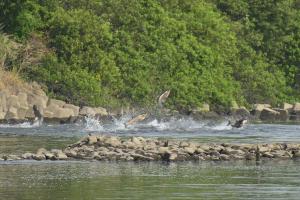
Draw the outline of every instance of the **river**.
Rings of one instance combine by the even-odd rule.
[[[300,193],[300,160],[284,160],[282,161],[267,161],[260,163],[242,161],[220,162],[203,161],[199,163],[194,162],[176,163],[143,162],[137,163],[132,162],[60,161],[0,161],[0,199],[146,199],[299,199]],[[154,119],[131,127],[126,127],[122,124],[129,118],[116,119],[110,123],[102,123],[97,120],[89,118],[82,122],[71,124],[58,125],[52,124],[35,124],[25,123],[14,125],[0,125],[0,152],[17,154],[29,151],[35,152],[38,148],[43,147],[48,149],[55,148],[62,148],[76,141],[88,133],[99,133],[117,135],[121,137],[137,136],[186,140],[193,140],[198,142],[221,143],[247,143],[300,142],[300,125],[290,124],[250,124],[241,129],[233,129],[227,125],[227,121],[195,121],[189,118],[171,119],[161,122]]]

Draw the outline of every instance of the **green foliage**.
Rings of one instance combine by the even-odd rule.
[[[217,0],[211,1],[197,0],[57,0],[5,0],[0,3],[0,20],[4,25],[5,31],[12,33],[21,40],[26,41],[32,33],[37,33],[44,38],[51,54],[47,53],[41,63],[24,71],[24,75],[47,86],[50,94],[59,98],[78,104],[98,105],[115,107],[124,104],[132,104],[138,106],[155,106],[158,95],[170,88],[171,92],[167,105],[171,108],[188,111],[207,103],[217,110],[230,106],[232,101],[236,101],[240,104],[263,102],[275,104],[284,101],[293,101],[300,97],[299,41],[300,19],[297,0],[255,0],[250,2],[245,0]]]

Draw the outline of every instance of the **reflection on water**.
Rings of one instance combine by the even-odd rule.
[[[292,161],[272,162],[270,161],[258,166],[251,162],[233,162],[173,163],[169,164],[157,163],[120,163],[98,162],[5,162],[0,165],[0,193],[1,199],[68,199],[72,200],[83,199],[299,199],[300,191],[300,166],[298,161]]]

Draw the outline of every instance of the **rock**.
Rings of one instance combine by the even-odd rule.
[[[230,158],[230,156],[225,154],[220,154],[220,158],[219,156],[220,160],[229,160]]]
[[[90,136],[86,139],[88,139],[88,143],[89,145],[93,145],[93,144],[97,143],[98,140],[97,136],[93,135]]]
[[[79,112],[79,114],[83,116],[88,116],[93,117],[97,114],[96,113],[92,107],[89,107],[85,106],[81,108]]]
[[[229,109],[234,110],[239,109],[239,107],[236,101],[232,101],[231,104],[231,108]]]
[[[48,152],[45,148],[40,148],[38,149],[36,154],[44,154]]]
[[[171,161],[175,161],[176,160],[178,156],[177,153],[171,153],[169,159]]]
[[[26,159],[32,159],[34,155],[33,153],[25,153],[23,154],[22,154],[21,158]]]
[[[67,155],[62,152],[60,152],[56,154],[56,159],[60,160],[64,160],[68,159]]]
[[[286,121],[289,119],[289,114],[288,110],[284,109],[280,109],[277,108],[273,109],[279,113],[280,114],[276,115],[276,120],[279,121],[285,122]]]
[[[74,115],[72,116],[78,116],[79,114],[79,109],[81,109],[77,106],[70,104],[66,104],[62,107],[65,108],[67,108],[72,110]]]
[[[262,153],[262,155],[263,157],[272,158],[274,157],[272,153],[268,152],[266,152]]]
[[[8,120],[15,119],[19,119],[18,116],[18,112],[17,108],[14,107],[10,107],[7,112],[5,116],[5,119]]]
[[[292,110],[293,109],[293,105],[288,103],[283,103],[282,108],[282,109],[287,110]]]
[[[12,107],[16,108],[20,107],[19,99],[18,96],[14,95],[11,95],[7,97],[7,106],[8,108]]]
[[[253,107],[253,109],[259,111],[263,111],[263,109],[267,108],[271,108],[271,105],[269,104],[254,104]]]
[[[67,103],[61,100],[51,99],[49,99],[47,106],[49,108],[53,108],[58,107],[63,108],[63,106]]]
[[[35,160],[41,161],[39,160],[45,160],[46,158],[44,154],[33,154],[32,158]]]
[[[39,108],[41,109],[45,109],[47,107],[48,97],[45,95],[32,94],[28,94],[27,98],[29,107],[32,108],[33,105],[35,105]]]
[[[18,119],[25,119],[26,117],[27,112],[29,108],[28,107],[20,106],[17,110]]]
[[[109,138],[105,140],[105,144],[106,144],[113,147],[119,147],[121,144],[121,142],[119,138],[115,137],[109,137]]]
[[[94,107],[95,115],[98,116],[107,116],[108,114],[107,110],[104,108],[100,107],[96,107],[95,109]]]
[[[6,100],[7,96],[6,92],[2,91],[0,91],[0,114],[1,112],[6,113],[7,109],[7,102]]]
[[[196,149],[192,147],[186,147],[184,148],[185,152],[186,152],[190,154],[194,154],[197,149]]]
[[[51,160],[55,160],[56,158],[54,154],[49,152],[47,152],[43,155],[45,155],[45,158]]]
[[[19,92],[17,96],[18,97],[18,101],[21,108],[22,107],[28,108],[28,102],[27,97],[28,99],[27,93],[21,92]]]
[[[260,117],[261,120],[266,121],[275,121],[280,114],[280,113],[272,109],[268,108],[264,108],[261,112]]]
[[[300,103],[295,103],[293,107],[293,111],[298,112],[296,111],[300,111]]]
[[[243,107],[236,109],[232,109],[231,112],[233,116],[240,117],[248,118],[250,116],[250,112],[244,107]]]

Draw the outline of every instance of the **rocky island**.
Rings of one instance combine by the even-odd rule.
[[[36,153],[30,153],[28,152],[21,155],[1,155],[2,160],[48,160],[86,160],[109,161],[165,161],[169,162],[184,161],[213,161],[236,160],[252,160],[259,161],[265,159],[295,159],[300,157],[300,144],[288,144],[284,143],[266,144],[211,144],[182,141],[159,139],[138,137],[124,138],[108,135],[89,135],[62,150],[58,149],[47,150],[43,148],[38,149]]]

